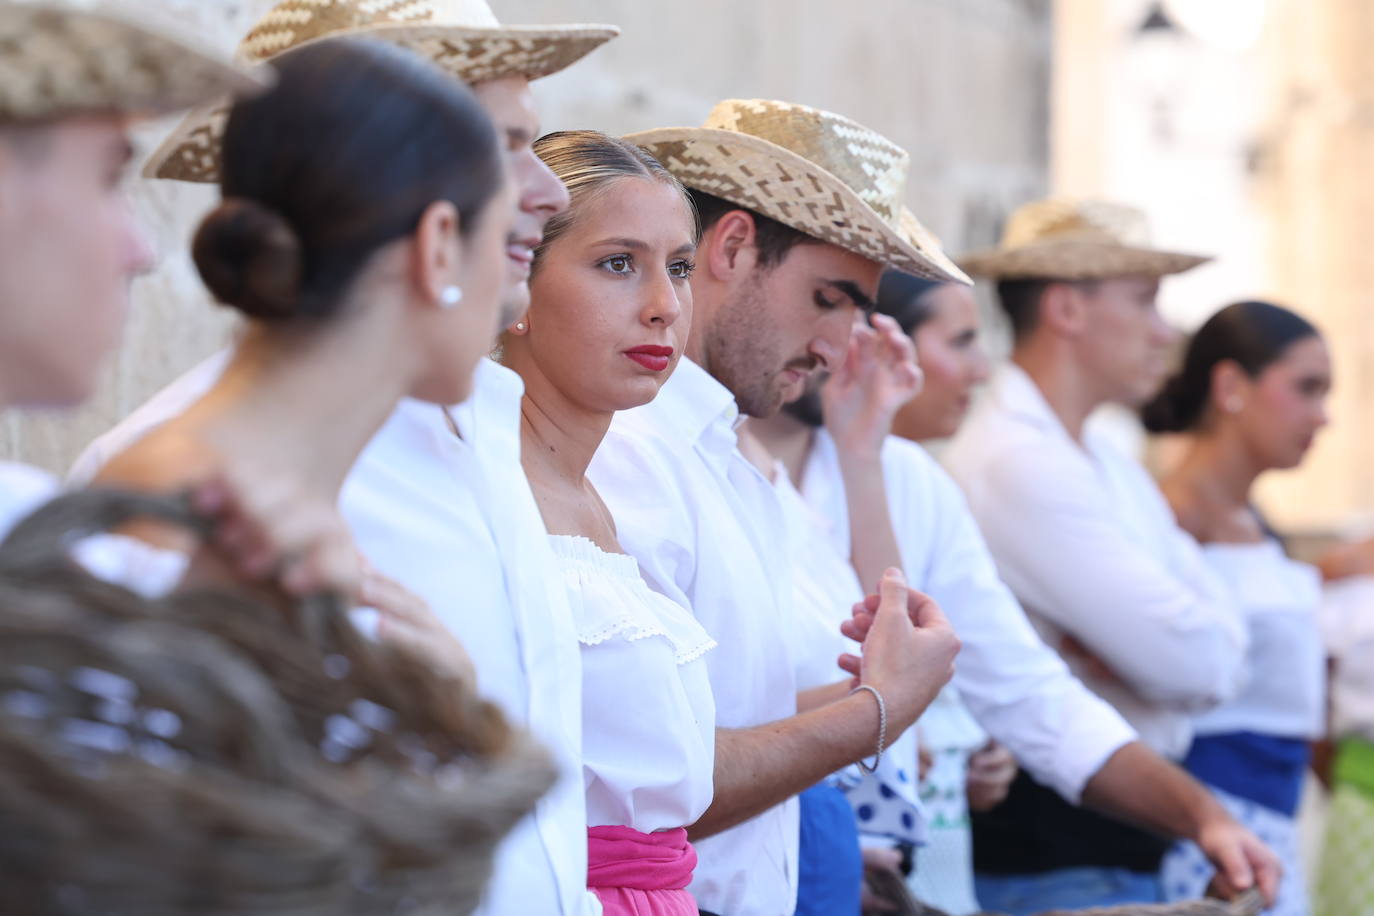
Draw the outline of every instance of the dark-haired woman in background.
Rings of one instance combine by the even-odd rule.
[[[957,916],[978,911],[974,885],[971,813],[994,809],[1005,797],[1018,768],[1015,759],[1006,748],[991,739],[968,711],[956,687],[947,686],[918,722],[922,750],[930,759],[930,769],[922,776],[921,795],[930,827],[927,845],[919,850],[908,884],[921,901]],[[979,308],[971,288],[958,284],[937,282],[890,270],[882,277],[876,310],[892,317],[913,340],[925,379],[921,392],[896,412],[892,434],[919,444],[953,437],[967,415],[975,390],[989,378],[989,361],[980,339]]]
[[[1185,765],[1246,825],[1282,857],[1285,870],[1276,905],[1267,912],[1289,916],[1307,914],[1309,906],[1298,852],[1295,819],[1311,741],[1324,733],[1325,665],[1317,618],[1321,600],[1321,574],[1311,566],[1293,561],[1253,504],[1253,486],[1264,472],[1297,467],[1328,420],[1325,405],[1332,381],[1329,350],[1318,331],[1299,315],[1268,302],[1246,301],[1227,306],[1204,323],[1188,343],[1181,370],[1141,415],[1150,432],[1183,434],[1186,442],[1178,463],[1164,474],[1160,484],[1182,527],[1199,541],[1209,562],[1231,587],[1248,623],[1248,678],[1236,698],[1200,717]],[[1195,845],[1182,843],[1164,860],[1163,877],[1168,899],[1195,898],[1205,889],[1213,871]]]
[[[109,463],[97,479],[98,483],[173,492],[217,475],[291,492],[295,509],[287,524],[306,524],[313,514],[332,514],[343,482],[359,453],[404,395],[449,404],[467,397],[475,364],[486,352],[499,320],[506,242],[515,210],[497,139],[486,114],[466,89],[417,56],[382,43],[336,40],[314,44],[274,61],[279,78],[275,89],[231,109],[223,142],[223,202],[202,221],[193,244],[196,265],[215,298],[249,316],[247,328],[220,379],[185,411],[153,430]],[[384,607],[397,635],[444,632],[388,579],[366,574],[355,597],[361,602]],[[198,546],[177,530],[139,530],[138,534],[161,547],[193,554]],[[260,503],[271,504],[271,492],[256,495]]]
[[[891,316],[913,340],[925,380],[921,392],[896,413],[892,434],[918,443],[949,438],[957,431],[968,412],[975,389],[989,377],[989,359],[981,344],[978,306],[971,288],[961,284],[930,281],[897,271],[885,272],[880,286],[878,310]]]

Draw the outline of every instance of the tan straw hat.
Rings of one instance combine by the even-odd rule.
[[[909,165],[908,153],[877,133],[842,116],[800,105],[768,100],[725,100],[716,105],[701,128],[661,128],[625,136],[657,157],[684,185],[769,217],[788,226],[879,263],[926,278],[969,283],[962,271],[946,256],[935,239],[902,204]]]
[[[320,39],[363,36],[392,42],[424,56],[470,85],[512,76],[534,79],[560,71],[620,33],[617,27],[609,25],[501,25],[485,0],[281,0],[254,26],[240,44],[236,55],[245,62],[260,63]],[[224,101],[192,111],[152,155],[144,169],[145,177],[212,183],[218,181],[220,141],[230,106]]]
[[[192,106],[229,93],[261,88],[265,83],[238,69],[226,58],[202,47],[199,42],[146,27],[102,9],[55,2],[18,2],[0,1],[0,121],[41,121],[70,115],[101,112],[158,114]]]
[[[1052,198],[1023,205],[1011,214],[1005,227],[1000,247],[959,258],[960,266],[972,275],[998,279],[1045,279],[1076,280],[1138,275],[1156,277],[1180,273],[1209,261],[1210,257],[1161,250],[1151,247],[1146,215],[1135,207],[1105,201]]]

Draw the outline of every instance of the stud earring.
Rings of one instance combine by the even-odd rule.
[[[515,324],[515,329],[520,332],[523,332],[527,330],[527,326],[524,321],[520,321]]]
[[[463,293],[460,287],[456,285],[451,285],[446,287],[441,291],[440,298],[441,306],[447,309],[455,306],[463,299]]]
[[[1233,414],[1238,413],[1243,407],[1243,400],[1238,396],[1234,396],[1226,400],[1224,406],[1226,411]]]

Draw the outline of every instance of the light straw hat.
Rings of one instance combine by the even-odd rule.
[[[246,63],[261,63],[317,40],[345,37],[364,37],[388,41],[418,53],[470,85],[511,76],[535,79],[560,71],[620,33],[617,27],[609,25],[501,25],[485,0],[281,0],[250,31],[240,44],[236,55]],[[192,111],[150,158],[143,172],[146,177],[212,183],[218,181],[220,142],[231,105],[223,101]]]
[[[1146,215],[1137,208],[1107,201],[1054,198],[1025,204],[1013,212],[1006,223],[1000,247],[959,258],[959,265],[972,275],[996,279],[1084,280],[1124,276],[1160,277],[1183,272],[1211,260],[1211,257],[1162,250],[1152,247]]]
[[[700,128],[662,128],[628,135],[624,138],[650,151],[686,186],[760,213],[795,229],[890,267],[935,280],[971,282],[946,255],[935,239],[902,204],[909,166],[908,153],[877,133],[842,116],[800,105],[768,100],[726,100],[717,104]]]
[[[236,68],[229,59],[202,46],[200,42],[149,27],[97,7],[83,7],[57,2],[6,2],[0,2],[0,122],[40,121],[80,114],[100,113],[159,114],[189,107],[226,94],[263,88],[265,81]]]

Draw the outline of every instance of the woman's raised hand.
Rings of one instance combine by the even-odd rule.
[[[355,601],[363,578],[360,559],[350,531],[335,506],[306,494],[298,487],[260,475],[220,472],[194,489],[192,497],[196,509],[216,522],[210,545],[217,558],[233,576],[252,582],[276,585],[289,594],[300,597],[326,590]],[[213,564],[196,564],[205,570]]]
[[[896,412],[920,392],[923,380],[912,341],[888,315],[873,315],[871,328],[858,319],[854,325],[846,358],[821,389],[822,404],[827,428],[842,450],[857,450],[876,453],[889,433]]]

